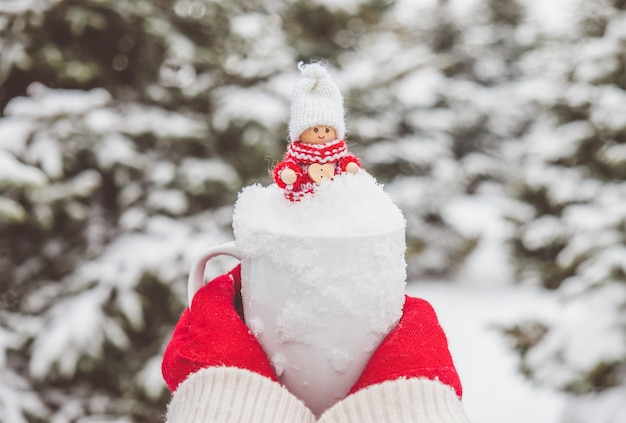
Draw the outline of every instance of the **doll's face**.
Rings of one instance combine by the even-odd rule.
[[[307,144],[323,144],[335,140],[337,136],[335,131],[332,127],[322,126],[316,126],[309,128],[302,133],[300,137],[300,142]]]

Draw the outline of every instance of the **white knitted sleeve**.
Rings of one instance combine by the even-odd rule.
[[[305,405],[278,383],[251,371],[230,367],[214,367],[201,370],[189,376],[175,391],[167,410],[166,423],[234,423],[241,422],[270,423],[314,423],[316,419]]]
[[[317,423],[419,423],[469,423],[461,401],[452,388],[440,382],[426,379],[399,379],[370,386],[349,396],[335,405],[321,416]]]

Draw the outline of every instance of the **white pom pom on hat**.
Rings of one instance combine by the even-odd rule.
[[[339,89],[331,79],[326,68],[319,63],[313,63],[306,65],[302,61],[298,65],[302,77],[295,87],[293,93],[289,126],[289,135],[290,141],[298,140],[303,132],[310,127],[319,126],[328,126],[334,128],[339,139],[343,139],[345,135],[345,130],[343,98]]]

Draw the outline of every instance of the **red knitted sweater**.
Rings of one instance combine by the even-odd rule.
[[[313,192],[316,184],[310,177],[308,173],[309,166],[315,163],[320,164],[331,164],[334,169],[334,174],[337,175],[345,172],[349,163],[353,162],[360,166],[360,162],[357,157],[348,153],[346,143],[341,138],[324,144],[306,144],[299,141],[295,141],[289,144],[283,160],[276,165],[272,171],[273,177],[278,186],[284,189],[286,197],[292,201],[298,201],[305,195]],[[288,168],[292,170],[296,173],[296,181],[292,184],[287,185],[281,180],[280,176],[283,170]]]

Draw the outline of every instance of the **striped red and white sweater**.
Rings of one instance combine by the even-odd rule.
[[[282,161],[277,164],[272,171],[273,177],[278,186],[284,190],[286,198],[292,201],[298,201],[305,195],[314,192],[316,182],[309,176],[309,167],[314,163],[323,165],[328,164],[332,165],[334,169],[334,175],[344,173],[349,163],[356,163],[360,168],[360,162],[356,156],[349,154],[345,141],[341,139],[337,139],[324,144],[305,144],[298,140],[290,143]],[[292,169],[296,175],[296,181],[292,184],[285,184],[280,177],[282,172],[286,169]]]

